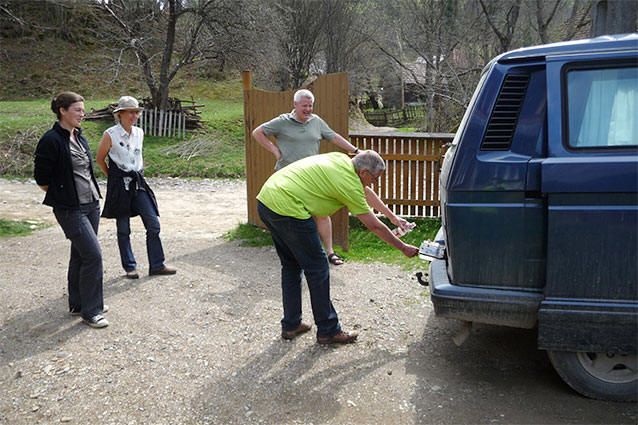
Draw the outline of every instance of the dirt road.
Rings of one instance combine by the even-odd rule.
[[[636,424],[638,417],[637,405],[588,400],[572,392],[553,371],[544,353],[535,349],[535,332],[477,325],[465,345],[457,348],[450,338],[461,328],[458,323],[435,317],[427,294],[411,275],[396,267],[349,262],[332,270],[332,298],[344,328],[360,330],[359,342],[347,346],[325,347],[316,344],[313,331],[289,343],[279,338],[281,310],[278,260],[273,247],[247,248],[223,240],[219,235],[246,220],[245,186],[242,182],[217,181],[189,182],[173,179],[151,181],[160,205],[162,233],[168,263],[179,270],[175,277],[148,277],[145,272],[138,281],[126,280],[119,264],[114,221],[102,220],[99,236],[104,256],[104,290],[110,327],[94,330],[67,314],[65,283],[69,246],[57,224],[22,238],[0,239],[0,424],[7,424],[326,424],[582,424]],[[43,194],[32,182],[0,181],[0,218],[40,218],[54,223],[50,208],[40,205]],[[142,272],[147,268],[143,228],[136,218],[133,228],[133,246]],[[304,302],[306,320],[312,321],[306,292]]]

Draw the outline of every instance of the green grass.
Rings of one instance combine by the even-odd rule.
[[[245,246],[254,247],[274,245],[273,241],[270,234],[267,230],[248,224],[244,223],[239,225],[234,229],[227,232],[223,235],[224,239],[228,241],[240,240],[240,246]]]
[[[336,247],[335,251],[347,261],[355,261],[367,263],[382,262],[388,264],[399,265],[403,270],[414,271],[424,269],[424,261],[417,257],[407,258],[399,251],[379,239],[375,234],[370,231],[355,217],[351,216],[349,220],[350,231],[349,236],[350,251],[346,252]],[[273,245],[272,239],[266,230],[247,224],[242,224],[223,235],[227,241],[240,240],[240,246],[260,246]],[[403,241],[418,247],[425,239],[433,240],[440,226],[439,220],[430,218],[409,218],[408,221],[417,223],[416,229],[402,237]],[[382,221],[391,228],[395,227],[385,217],[381,217]]]
[[[389,264],[399,265],[404,270],[415,270],[422,269],[425,262],[417,257],[411,258],[405,257],[401,252],[379,239],[375,234],[370,231],[355,217],[351,216],[349,222],[350,227],[349,244],[350,249],[347,253],[337,248],[335,251],[347,261],[357,261],[366,263],[381,262]],[[428,239],[432,240],[436,234],[440,226],[439,220],[430,218],[407,218],[408,221],[416,223],[416,228],[401,238],[406,243],[411,244],[418,247],[423,241]],[[387,218],[381,216],[381,220],[392,229],[394,227]]]
[[[5,238],[17,236],[25,236],[29,235],[35,231],[49,226],[48,224],[39,220],[15,220],[15,221],[0,219],[0,238]]]
[[[145,172],[147,176],[160,176],[214,178],[218,177],[231,178],[245,177],[245,151],[243,113],[243,98],[240,80],[198,81],[184,83],[171,94],[185,100],[192,98],[199,104],[203,106],[200,115],[204,123],[204,129],[189,133],[186,138],[181,139],[146,135],[144,143]],[[0,101],[0,175],[9,176],[30,177],[32,173],[33,152],[41,135],[52,126],[56,119],[50,108],[50,99],[23,101]],[[82,126],[94,156],[103,133],[113,122],[84,120]],[[84,104],[87,112],[92,108],[100,109],[118,99],[87,99]],[[97,178],[103,177],[100,169],[96,167]]]

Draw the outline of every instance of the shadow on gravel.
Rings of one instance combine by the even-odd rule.
[[[100,329],[93,329],[82,323],[81,316],[71,316],[68,311],[68,303],[66,292],[63,296],[48,300],[43,304],[34,309],[13,313],[8,320],[4,322],[0,334],[0,367],[27,357],[36,355],[42,352],[54,349],[65,344],[67,340],[74,338],[85,332],[100,332]],[[104,299],[108,305],[108,298],[132,289],[143,284],[152,278],[148,277],[133,281],[122,276],[103,282]]]
[[[337,394],[341,393],[344,387],[363,380],[388,364],[405,359],[406,354],[392,354],[385,351],[371,350],[365,355],[336,365],[325,359],[320,363],[324,356],[334,356],[335,351],[342,350],[357,349],[355,345],[326,347],[316,344],[308,346],[300,352],[296,347],[297,342],[285,342],[278,340],[253,358],[242,368],[219,378],[206,386],[203,392],[204,396],[194,402],[194,409],[201,412],[200,420],[205,423],[243,424],[248,423],[286,424],[295,423],[313,423],[318,424],[330,422],[337,416],[343,406],[347,406],[347,400],[339,400]]]
[[[36,355],[41,352],[53,349],[68,340],[88,330],[87,326],[82,323],[80,318],[69,315],[67,306],[66,295],[32,310],[17,313],[12,315],[3,325],[0,335],[0,367],[5,366],[9,363],[17,361],[30,356]]]
[[[224,307],[232,306],[233,314],[240,317],[246,314],[250,314],[254,311],[256,302],[266,299],[281,306],[280,267],[279,260],[272,247],[252,248],[240,247],[237,242],[225,242],[200,250],[187,253],[174,259],[174,261],[187,265],[193,275],[205,276],[207,280],[212,280],[212,284],[208,286],[210,290],[201,301],[214,303]],[[304,290],[308,288],[304,280],[303,284]]]
[[[410,347],[406,370],[417,376],[417,384],[412,401],[416,407],[415,424],[445,423],[467,423],[469,417],[476,423],[531,424],[582,423],[631,423],[636,409],[629,404],[598,401],[585,398],[572,391],[559,377],[552,367],[545,352],[537,349],[536,344],[537,333],[535,329],[530,330],[475,324],[467,341],[458,348],[451,339],[460,328],[460,322],[439,318],[431,314],[421,340]]]

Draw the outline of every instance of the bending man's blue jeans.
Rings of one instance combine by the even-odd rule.
[[[71,242],[71,249],[68,273],[68,298],[70,310],[80,310],[83,318],[88,319],[103,312],[103,269],[101,249],[97,237],[100,213],[99,201],[87,204],[82,204],[78,209],[70,209],[54,208],[53,212],[65,235]]]
[[[140,216],[146,229],[146,245],[150,271],[158,270],[165,267],[164,262],[165,258],[161,242],[159,235],[160,231],[160,224],[151,200],[147,192],[139,189],[132,201],[131,207],[132,211]],[[120,217],[116,219],[118,245],[122,264],[125,271],[131,271],[137,269],[137,264],[131,247],[130,238],[130,217]]]
[[[284,316],[281,322],[283,331],[292,331],[300,325],[302,316],[302,292],[301,288],[302,272],[305,274],[309,289],[314,320],[317,327],[317,337],[329,337],[333,336],[341,331],[337,315],[330,299],[330,286],[329,265],[325,252],[322,247],[315,221],[312,217],[304,220],[280,215],[274,212],[258,201],[258,213],[261,219],[270,231],[282,266],[281,279]]]

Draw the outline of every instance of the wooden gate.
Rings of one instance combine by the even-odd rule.
[[[264,227],[257,213],[257,201],[255,197],[259,192],[263,184],[274,171],[275,159],[271,153],[259,145],[252,137],[252,131],[261,124],[281,114],[290,112],[293,108],[293,96],[295,91],[279,92],[269,92],[251,88],[250,72],[243,72],[244,98],[244,112],[246,155],[246,168],[248,223]],[[320,116],[334,131],[348,139],[348,88],[347,73],[320,75],[308,88],[315,95],[314,113]],[[332,216],[333,230],[333,243],[341,246],[344,251],[348,251],[348,210],[344,207]],[[339,150],[334,144],[322,141],[320,147],[321,153]],[[270,138],[275,143],[274,138]]]

